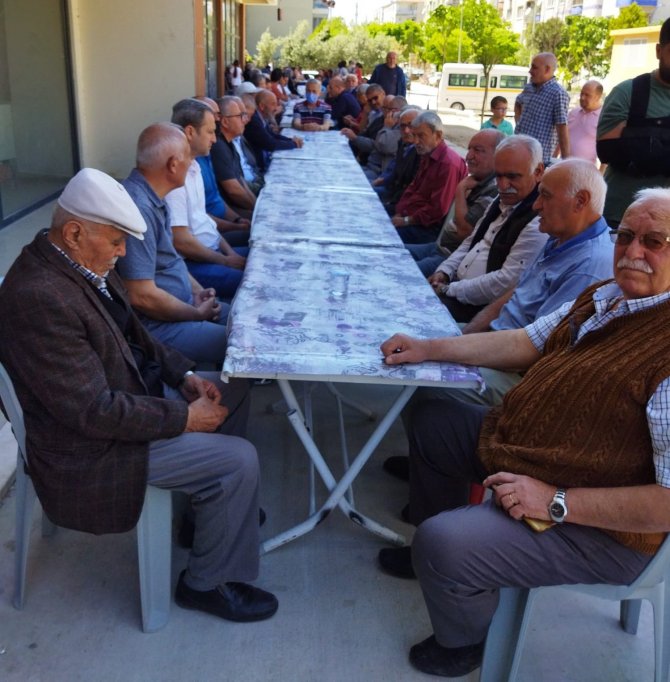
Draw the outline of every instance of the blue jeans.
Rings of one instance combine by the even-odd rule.
[[[414,244],[435,242],[441,229],[441,225],[436,225],[426,226],[414,224],[415,225],[404,225],[396,228],[404,244]]]
[[[219,264],[198,262],[186,260],[187,267],[191,275],[205,288],[214,288],[216,292],[217,297],[229,302],[233,298],[242,279],[244,271]],[[240,255],[246,257],[249,252],[249,247],[235,247],[234,251]]]
[[[427,278],[434,273],[439,265],[447,258],[439,249],[435,243],[424,243],[422,244],[407,244],[406,247],[416,262],[423,275]]]

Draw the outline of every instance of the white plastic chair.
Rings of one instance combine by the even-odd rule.
[[[143,632],[153,632],[163,628],[169,619],[171,576],[171,535],[172,501],[170,491],[148,485],[142,512],[136,528],[137,538]],[[36,499],[35,489],[26,469],[27,460],[25,447],[26,435],[22,409],[18,400],[12,383],[4,367],[0,363],[0,397],[8,415],[17,444],[15,548],[15,586],[13,604],[15,608],[22,609],[24,603],[27,561],[33,510]],[[43,513],[42,535],[50,535],[56,528]]]
[[[655,682],[667,682],[670,657],[670,549],[670,536],[668,536],[648,566],[632,584],[620,586],[603,584],[587,585],[566,585],[561,588],[620,602],[620,622],[623,629],[630,634],[636,634],[642,598],[651,601],[654,616]],[[500,601],[488,633],[480,676],[480,682],[511,682],[516,679],[526,631],[529,622],[532,603],[542,588],[527,589],[523,588],[503,588],[500,592]]]

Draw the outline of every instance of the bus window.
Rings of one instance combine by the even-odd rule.
[[[454,87],[477,87],[477,75],[475,74],[450,73],[448,80],[448,85]]]
[[[500,87],[504,89],[509,89],[520,90],[524,88],[527,82],[527,77],[518,75],[500,75]]]
[[[496,88],[497,86],[497,76],[492,76],[490,79],[490,88]]]

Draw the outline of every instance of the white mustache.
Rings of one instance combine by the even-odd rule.
[[[653,274],[653,270],[647,261],[642,259],[630,259],[624,256],[617,263],[617,269],[629,269],[642,272],[646,274]]]
[[[512,188],[511,188],[507,190],[499,190],[499,195],[517,195],[518,191]]]

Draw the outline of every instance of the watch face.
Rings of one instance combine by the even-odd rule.
[[[550,513],[554,516],[559,518],[563,516],[565,512],[564,506],[557,502],[553,502],[550,507]]]

